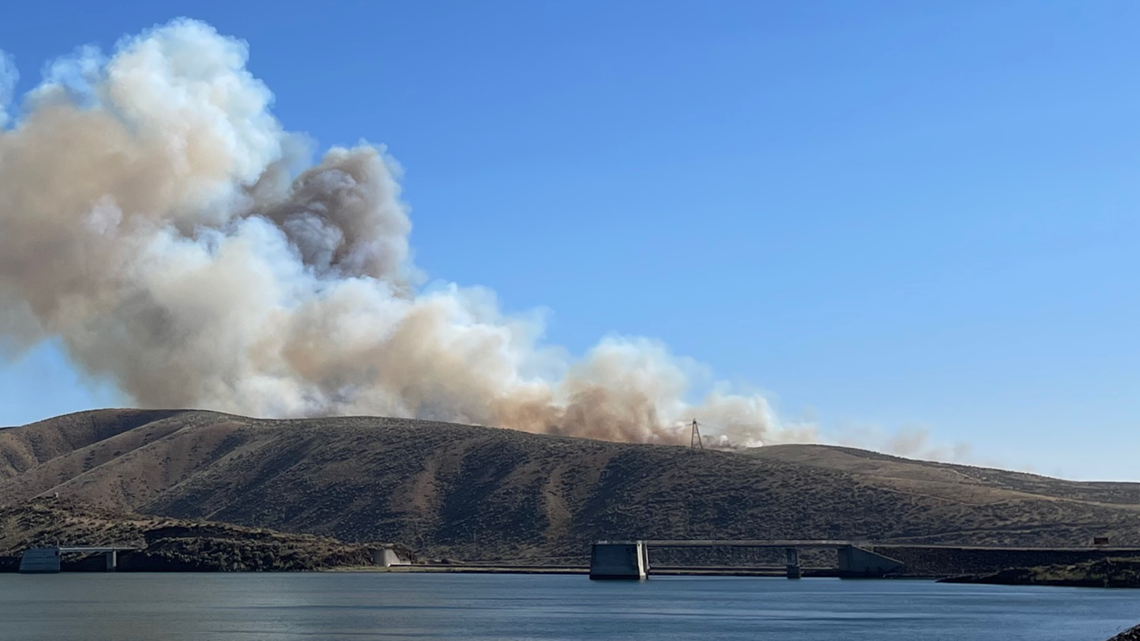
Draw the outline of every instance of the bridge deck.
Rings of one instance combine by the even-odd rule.
[[[737,547],[760,548],[813,548],[836,549],[849,547],[856,544],[850,541],[826,540],[645,540],[642,544],[652,547],[671,547],[675,548],[698,547]]]
[[[916,548],[929,549],[999,551],[1032,552],[1085,552],[1092,551],[1115,552],[1127,552],[1134,553],[1140,550],[1140,546],[1125,547],[1119,546],[1079,546],[1057,547],[1012,546],[1004,545],[967,545],[933,544],[891,543],[856,543],[856,547],[887,548]]]
[[[59,546],[57,549],[62,553],[101,553],[127,551],[134,551],[138,549],[137,547],[119,546]]]
[[[675,548],[708,547],[786,548],[842,549],[848,547],[854,547],[866,549],[917,548],[930,549],[995,551],[1082,552],[1094,551],[1132,553],[1140,552],[1140,546],[1092,546],[1044,547],[993,545],[968,545],[880,542],[848,540],[643,540],[641,544],[651,547],[671,547]],[[599,543],[618,543],[631,544],[636,542],[632,541],[599,541]]]

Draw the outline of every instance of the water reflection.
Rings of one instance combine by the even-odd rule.
[[[278,641],[321,639],[565,639],[702,639],[806,641],[911,641],[919,638],[931,641],[1060,641],[1105,639],[1140,620],[1140,602],[1131,591],[1120,591],[949,585],[908,581],[862,581],[717,578],[657,578],[644,583],[592,582],[579,576],[327,574],[66,574],[47,576],[0,575],[0,639],[39,641]]]

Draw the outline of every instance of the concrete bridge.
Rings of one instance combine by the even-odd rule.
[[[59,573],[61,569],[61,558],[64,553],[75,553],[88,555],[99,554],[104,554],[106,572],[115,572],[118,564],[118,551],[131,551],[138,548],[126,546],[59,546],[57,547],[29,548],[22,553],[19,569],[19,573]]]
[[[650,573],[649,548],[742,548],[783,549],[785,553],[785,570],[787,578],[798,579],[803,575],[799,556],[801,550],[810,549],[836,550],[838,554],[838,566],[833,573],[837,576],[850,577],[881,577],[904,566],[901,562],[865,549],[850,541],[822,540],[640,540],[636,541],[600,541],[594,544],[591,557],[590,579],[646,579]]]

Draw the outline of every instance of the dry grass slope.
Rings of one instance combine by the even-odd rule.
[[[1026,545],[1087,544],[1093,536],[1111,536],[1117,544],[1140,544],[1140,485],[1072,482],[1010,472],[906,460],[857,450],[819,446],[779,446],[744,452],[689,452],[686,448],[624,444],[528,434],[508,430],[389,418],[259,420],[201,411],[105,410],[66,416],[0,432],[0,503],[14,503],[37,496],[59,496],[102,507],[177,518],[202,519],[330,536],[349,541],[399,541],[429,555],[491,561],[505,559],[581,562],[590,541],[601,538],[835,538],[906,542],[997,543]]]

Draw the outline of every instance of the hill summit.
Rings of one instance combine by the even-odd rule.
[[[525,559],[537,562],[580,562],[596,539],[850,539],[882,542],[1037,545],[1087,545],[1094,536],[1109,536],[1115,544],[1140,544],[1140,484],[1075,482],[1000,470],[911,460],[854,449],[815,445],[778,445],[743,451],[694,451],[678,446],[625,444],[407,419],[368,417],[268,420],[192,410],[96,410],[0,430],[0,503],[11,505],[36,497],[53,496],[95,507],[169,518],[205,520],[331,537],[352,542],[397,541],[425,554],[477,561]]]

